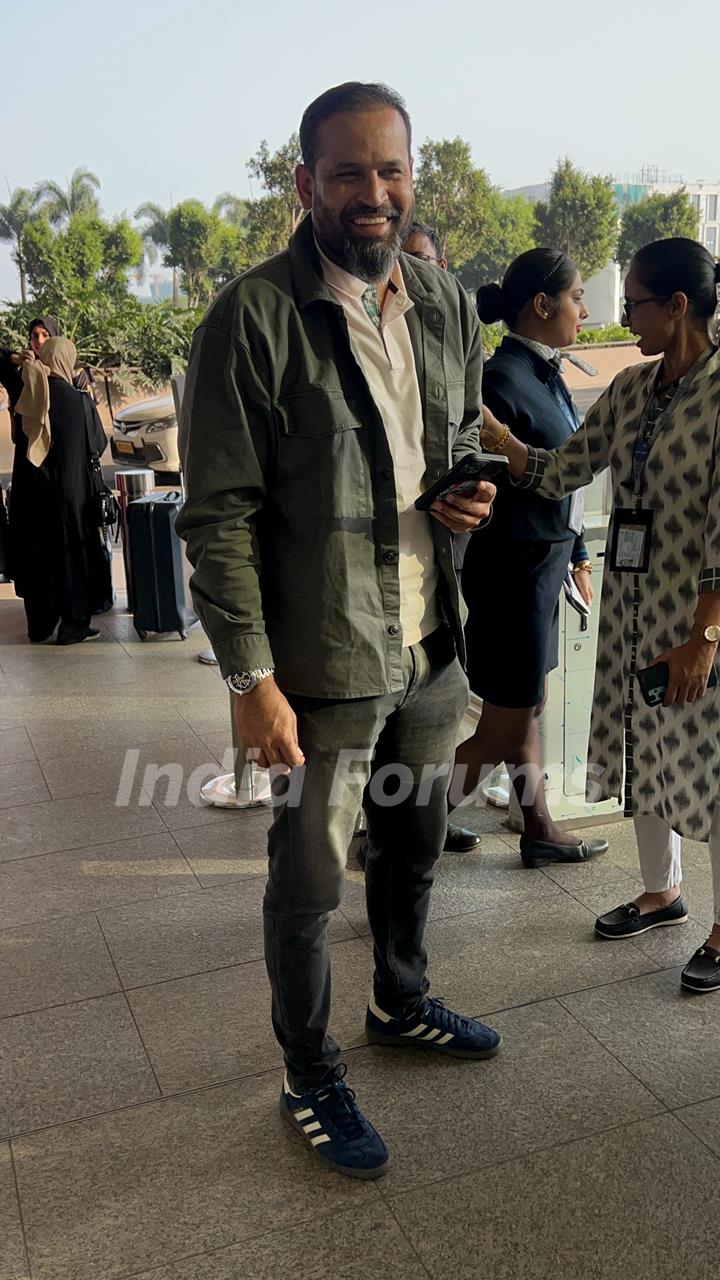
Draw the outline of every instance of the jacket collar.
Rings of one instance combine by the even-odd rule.
[[[320,259],[315,243],[311,216],[305,216],[288,242],[291,268],[298,307],[302,310],[313,302],[322,301],[337,305],[324,280]],[[415,304],[440,301],[441,293],[434,276],[439,268],[429,266],[423,273],[417,269],[416,262],[410,255],[401,254],[401,268],[407,294]]]

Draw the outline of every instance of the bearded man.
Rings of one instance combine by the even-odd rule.
[[[300,128],[302,159],[295,180],[306,215],[284,251],[223,288],[194,336],[184,399],[180,441],[188,497],[177,526],[187,541],[196,607],[234,698],[239,741],[276,775],[264,912],[266,962],[272,990],[272,1018],[287,1066],[280,1101],[283,1115],[322,1161],[350,1177],[374,1178],[386,1170],[389,1152],[344,1080],[346,1068],[328,1028],[331,995],[327,919],[341,900],[347,852],[361,804],[367,817],[366,907],[374,941],[374,982],[366,1017],[366,1037],[374,1043],[481,1059],[497,1052],[498,1033],[430,998],[423,941],[434,871],[446,834],[446,795],[459,723],[467,705],[461,600],[453,562],[453,536],[474,530],[489,517],[495,487],[479,484],[474,495],[436,503],[429,514],[413,507],[419,493],[464,455],[477,452],[482,358],[478,317],[454,278],[400,252],[414,212],[410,121],[403,100],[385,85],[350,83],[330,89],[306,108]]]

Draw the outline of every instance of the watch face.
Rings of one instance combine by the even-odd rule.
[[[251,672],[244,672],[231,676],[228,681],[235,692],[241,693],[249,691],[253,687],[254,679]]]
[[[716,625],[710,625],[705,628],[704,633],[705,639],[716,644],[720,639],[720,626]]]

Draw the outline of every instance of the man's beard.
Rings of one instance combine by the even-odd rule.
[[[370,284],[376,284],[389,278],[402,249],[402,244],[413,216],[412,209],[405,218],[394,208],[387,206],[381,208],[355,207],[345,213],[340,220],[343,234],[338,234],[336,220],[328,214],[324,205],[317,204],[313,206],[313,222],[318,239],[324,251],[350,274]],[[353,233],[351,218],[359,215],[369,216],[384,215],[393,219],[390,234],[377,239]]]

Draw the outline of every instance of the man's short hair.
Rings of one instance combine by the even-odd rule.
[[[438,234],[434,229],[427,225],[419,222],[413,222],[406,233],[405,240],[407,241],[411,236],[415,234],[424,236],[431,242],[438,260],[442,257],[441,248],[441,242]]]
[[[401,115],[407,131],[409,152],[411,148],[411,121],[403,98],[389,87],[381,83],[367,83],[351,81],[329,89],[313,101],[304,111],[299,132],[302,161],[311,171],[315,167],[317,156],[317,137],[320,126],[335,115],[346,112],[378,110],[384,108],[392,108]]]

